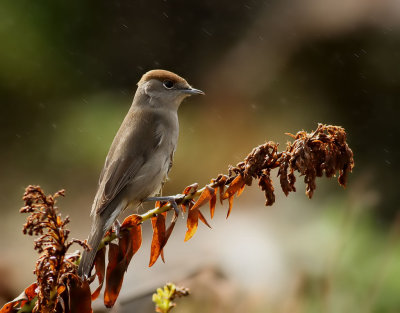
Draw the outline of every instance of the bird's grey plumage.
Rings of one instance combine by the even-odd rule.
[[[81,276],[89,275],[99,243],[108,229],[112,226],[121,211],[129,207],[135,208],[145,199],[159,192],[162,184],[171,168],[173,155],[176,148],[179,129],[177,110],[183,99],[189,95],[191,90],[196,94],[203,93],[190,87],[185,80],[170,72],[157,70],[146,73],[140,82],[132,104],[113,141],[106,159],[105,164],[100,176],[98,188],[93,204],[91,214],[93,221],[88,241],[91,251],[83,253],[78,272]],[[164,90],[163,79],[174,79],[176,90]]]
[[[144,186],[138,186],[139,181],[143,185],[144,180],[153,181],[157,178],[165,178],[167,171],[164,165],[171,162],[170,157],[175,150],[178,136],[178,119],[176,113],[168,112],[169,116],[165,117],[160,110],[150,108],[138,109],[134,106],[129,112],[117,134],[118,142],[114,141],[111,147],[99,182],[99,186],[92,209],[92,215],[101,214],[116,195],[127,188],[136,188],[136,198],[140,200],[157,191],[160,182],[155,182],[155,186]],[[144,168],[145,163],[158,158],[159,159],[155,166],[151,168]],[[114,153],[117,151],[123,152],[124,158],[118,157],[122,154]],[[164,138],[164,133],[168,134],[168,138]],[[167,133],[166,129],[172,130]],[[168,154],[164,155],[165,150]]]

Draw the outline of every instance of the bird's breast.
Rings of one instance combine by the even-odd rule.
[[[160,191],[162,184],[165,180],[170,169],[173,155],[176,149],[178,137],[178,125],[174,120],[170,120],[169,123],[160,123],[157,127],[157,131],[160,135],[157,143],[153,151],[147,157],[143,165],[139,170],[137,174],[127,186],[129,190],[128,195],[135,195],[141,199],[144,199],[157,193]]]
[[[127,187],[129,190],[128,195],[135,195],[135,199],[132,199],[133,200],[139,199],[142,200],[159,192],[163,182],[167,175],[170,165],[170,153],[161,147],[151,155],[149,159],[145,162],[141,168],[138,173],[128,185]],[[128,199],[129,203],[131,199]]]

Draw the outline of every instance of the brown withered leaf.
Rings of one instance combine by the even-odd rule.
[[[165,239],[162,247],[164,248],[175,226],[178,216],[178,215],[174,210],[173,212],[173,216],[169,226],[168,227],[166,231]]]
[[[17,311],[18,310],[14,309],[20,302],[21,301],[14,301],[14,300],[7,303],[1,308],[0,313],[13,313]]]
[[[188,186],[183,190],[182,194],[187,195],[191,194],[196,192],[198,188],[198,183],[194,183],[194,184]],[[181,206],[183,212],[186,213],[187,209],[187,205],[184,203],[182,203]]]
[[[121,237],[119,241],[119,246],[121,247],[124,257],[124,262],[126,267],[125,271],[126,270],[134,254],[140,249],[142,242],[142,229],[141,225],[142,217],[138,215],[134,214],[127,217],[124,221],[121,226]]]
[[[164,244],[166,240],[166,238],[164,238],[164,241],[161,246],[161,250],[160,254],[162,262],[165,263],[164,250],[163,251]],[[161,214],[163,215],[166,220],[167,215],[167,212],[162,212]]]
[[[165,245],[169,238],[175,226],[178,216],[178,214],[174,211],[173,210],[173,215],[170,225],[168,227],[166,232],[165,241],[164,245]]]
[[[244,187],[245,182],[244,178],[240,175],[237,175],[225,192],[223,195],[222,199],[227,199],[234,195],[236,193]]]
[[[119,241],[119,246],[123,256],[123,258],[121,261],[125,267],[125,272],[134,254],[140,249],[142,242],[142,231],[141,224],[137,224],[132,226],[128,229],[122,229]]]
[[[173,216],[169,226],[168,227],[166,231],[166,233],[163,244],[162,243],[161,256],[162,260],[165,264],[164,252],[164,248],[169,239],[170,236],[175,226],[178,216],[178,215],[174,210],[173,212]],[[164,215],[166,219],[166,213],[168,212],[163,212],[165,213]]]
[[[295,177],[294,172],[292,168],[291,171],[288,176],[289,184],[291,187],[293,192],[296,192],[295,181],[296,183],[296,175]]]
[[[12,301],[21,301],[20,306],[22,307],[28,302],[34,299],[37,295],[36,291],[37,287],[38,286],[36,282],[34,283],[33,283],[29,286],[15,299]]]
[[[291,171],[289,175],[288,174],[289,160],[290,156],[286,153],[284,153],[281,158],[281,161],[278,173],[278,175],[280,178],[280,183],[282,190],[287,197],[290,191],[291,192],[295,192],[296,190],[294,185],[295,181],[295,177],[293,173],[293,169],[291,169]]]
[[[184,240],[185,242],[192,238],[195,233],[196,233],[198,224],[199,215],[199,211],[198,209],[192,210],[190,208],[187,220],[187,229]]]
[[[198,199],[195,203],[191,208],[190,210],[196,210],[200,208],[203,205],[211,200],[215,195],[215,190],[209,186],[207,184],[204,190],[201,194]]]
[[[57,294],[60,295],[66,290],[66,286],[64,285],[60,285],[57,289]]]
[[[216,195],[217,191],[217,187],[216,189],[215,187],[214,192],[211,198],[209,203],[210,207],[210,212],[211,220],[214,216],[215,210],[217,198]]]
[[[136,214],[132,214],[125,218],[121,226],[121,229],[128,228],[134,226],[136,226],[140,224],[142,220],[142,218],[141,216]]]
[[[99,295],[103,285],[105,274],[105,253],[106,247],[101,248],[96,254],[94,264],[97,277],[98,277],[99,285],[93,293],[91,297],[92,297],[92,301],[93,301],[98,298]]]
[[[31,301],[35,296],[36,298],[36,294],[37,282],[33,283],[24,290],[25,296],[26,296],[28,301]]]
[[[309,199],[311,199],[316,188],[316,175],[315,170],[311,169],[308,171],[304,179],[304,181],[306,185],[306,194]]]
[[[224,175],[220,174],[216,180],[214,181],[216,181],[218,185],[217,186],[219,191],[219,195],[221,206],[223,203],[223,196],[225,192],[225,184],[228,178],[226,175]],[[213,183],[213,180],[212,181]]]
[[[151,250],[149,266],[150,267],[154,264],[160,255],[165,240],[166,230],[165,223],[165,219],[164,215],[160,214],[156,215],[158,216],[152,218],[151,220],[153,229],[153,236],[151,246]]]
[[[199,218],[204,224],[210,228],[212,228],[209,224],[204,216],[199,209]]]
[[[118,245],[114,244],[110,244],[108,257],[109,261],[106,274],[106,285],[104,295],[104,304],[108,307],[112,307],[114,304],[119,294],[122,285],[125,272],[133,256],[140,248],[142,241],[141,217],[134,214],[127,217],[121,226],[119,242]]]
[[[228,218],[231,212],[233,205],[233,198],[236,192],[238,197],[238,195],[240,195],[244,188],[246,183],[244,178],[242,175],[238,174],[233,180],[223,195],[221,199],[228,199],[229,206],[226,218]]]
[[[260,174],[262,168],[275,166],[277,159],[277,145],[273,142],[270,141],[253,149],[251,153],[245,158],[244,165],[241,166],[244,170],[242,174],[244,177],[245,183],[250,186],[253,178],[259,178]],[[241,163],[237,164],[241,165]]]
[[[37,296],[35,291],[37,287],[37,283],[33,283],[25,289],[20,295],[11,301],[7,303],[0,309],[0,313],[16,312],[14,311],[16,311],[15,307],[20,306],[21,308],[27,303]]]
[[[222,185],[218,187],[219,191],[219,197],[221,205],[223,204],[223,196],[225,192],[225,185]]]
[[[187,212],[187,208],[185,204],[182,203],[181,206],[182,212],[185,213]]]
[[[186,195],[196,192],[198,188],[198,183],[194,183],[194,184],[187,186],[182,193],[185,195]]]
[[[352,172],[353,166],[354,166],[353,153],[349,147],[347,146],[345,147],[347,148],[343,153],[345,156],[342,158],[346,161],[342,162],[344,163],[341,169],[339,169],[339,174],[338,181],[341,186],[345,187],[347,182],[347,178],[349,173]],[[347,163],[346,160],[349,160]]]
[[[91,293],[88,281],[83,281],[76,276],[75,278],[69,280],[68,289],[69,299],[68,306],[69,308],[68,313],[92,313],[91,302]]]
[[[284,154],[290,158],[289,164],[290,172],[288,179],[294,184],[295,178],[293,172],[296,171],[305,176],[304,180],[306,184],[306,195],[311,198],[316,188],[316,177],[321,177],[325,171],[325,177],[333,177],[339,170],[339,176],[338,180],[340,185],[345,185],[347,173],[352,171],[354,164],[353,154],[346,141],[346,131],[341,127],[329,125],[318,124],[318,128],[313,133],[307,133],[303,131],[296,134],[294,143],[290,144]]]
[[[245,188],[246,184],[243,184],[239,189],[237,192],[237,197],[239,197],[243,192]]]
[[[264,170],[259,180],[259,187],[264,191],[266,199],[266,201],[265,205],[268,206],[272,206],[275,201],[274,189],[271,178],[270,179],[270,174],[269,170]]]
[[[234,197],[233,195],[228,198],[228,203],[229,205],[227,214],[226,218],[228,218],[231,212],[233,205],[233,201]]]
[[[120,257],[120,250],[117,244],[111,243],[109,244],[108,259],[108,263],[106,275],[106,283],[104,295],[104,305],[109,308],[113,306],[119,294],[119,291],[122,285],[122,280],[117,278],[122,276],[125,270],[120,266],[118,266],[119,261]]]

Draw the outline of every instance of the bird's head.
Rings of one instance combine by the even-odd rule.
[[[147,97],[150,105],[168,107],[173,109],[177,109],[183,100],[187,97],[193,95],[204,95],[203,91],[191,87],[185,79],[169,71],[163,70],[151,70],[143,75],[138,84],[138,88],[137,95],[143,96]]]

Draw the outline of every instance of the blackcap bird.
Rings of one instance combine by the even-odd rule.
[[[153,70],[144,74],[139,82],[132,104],[113,141],[100,176],[97,192],[91,210],[92,223],[88,241],[91,250],[83,252],[78,271],[79,275],[83,277],[89,277],[96,253],[102,238],[116,221],[119,214],[127,208],[136,208],[144,201],[158,199],[149,197],[159,194],[162,185],[172,165],[174,152],[177,144],[179,128],[177,111],[182,101],[187,97],[193,95],[204,95],[202,91],[191,87],[185,79],[171,72],[163,70]]]

